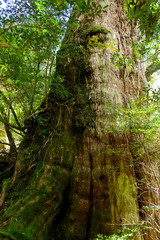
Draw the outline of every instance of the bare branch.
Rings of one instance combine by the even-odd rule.
[[[0,144],[2,144],[11,146],[11,144],[4,142],[0,141]]]
[[[23,128],[20,123],[16,114],[16,113],[13,108],[11,103],[1,90],[0,89],[0,94],[1,94],[4,100],[9,107],[12,112],[13,115],[15,119],[16,123],[20,129],[24,129]]]

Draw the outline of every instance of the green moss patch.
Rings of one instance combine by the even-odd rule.
[[[84,129],[88,127],[92,127],[94,123],[95,113],[91,108],[89,99],[88,94],[88,92],[84,90],[86,89],[84,85],[79,85],[81,86],[76,86],[75,93],[75,100],[76,98],[74,113],[74,124],[75,128]]]
[[[85,39],[88,35],[92,36],[97,34],[100,33],[107,35],[107,34],[111,33],[109,30],[103,27],[94,25],[90,27],[85,30],[84,29],[83,35]]]
[[[10,232],[4,231],[0,231],[0,240],[32,240],[31,238],[26,236],[24,233],[16,232],[17,231]]]

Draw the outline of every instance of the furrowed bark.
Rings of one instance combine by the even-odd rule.
[[[117,52],[132,57],[133,51],[127,43],[132,42],[137,42],[137,27],[133,20],[131,24],[127,23],[125,14],[122,10],[123,6],[122,1],[116,0],[96,1],[96,4],[108,4],[107,13],[103,13],[99,16],[90,16],[86,14],[79,16],[79,26],[72,36],[68,30],[58,55],[56,74],[66,80],[62,83],[53,83],[48,98],[48,107],[37,116],[36,122],[30,130],[21,145],[14,176],[11,180],[11,189],[8,195],[10,202],[5,213],[2,211],[0,239],[16,239],[63,240],[87,240],[99,233],[109,235],[117,231],[119,227],[128,226],[137,226],[141,220],[149,222],[147,214],[142,214],[143,206],[159,205],[159,187],[154,179],[159,177],[155,158],[151,162],[144,153],[142,158],[137,158],[136,154],[131,147],[130,142],[134,141],[128,133],[115,133],[107,130],[113,114],[111,110],[113,106],[127,106],[130,99],[134,99],[135,94],[141,94],[143,88],[146,84],[145,76],[143,67],[138,60],[131,66],[126,63],[121,64],[118,69],[114,65],[112,59],[114,53]],[[138,229],[131,239],[140,240],[159,239],[158,231],[154,228],[150,231]],[[158,225],[159,218],[155,211],[152,216]],[[150,168],[155,173],[156,177],[149,174]],[[149,187],[148,182],[154,185]],[[45,106],[45,100],[41,107]]]

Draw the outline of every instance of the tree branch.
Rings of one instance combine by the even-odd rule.
[[[0,144],[2,144],[11,146],[11,144],[4,142],[0,141]]]
[[[24,131],[25,129],[25,127],[20,127],[9,123],[9,122],[2,118],[1,114],[0,116],[0,122],[1,122],[6,125],[6,124],[9,125],[10,128],[12,128],[16,129],[20,131]]]
[[[147,81],[149,81],[152,74],[156,72],[160,69],[160,61],[156,62],[151,63],[148,67],[147,67],[145,75],[146,75]]]
[[[13,115],[15,119],[16,123],[20,129],[24,129],[23,128],[20,123],[16,114],[13,108],[11,103],[1,90],[0,89],[0,94],[1,94],[4,100],[9,107],[12,112]]]

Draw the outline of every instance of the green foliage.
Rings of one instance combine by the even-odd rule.
[[[119,20],[119,22],[126,21],[128,26],[129,25],[137,22],[137,28],[139,28],[139,34],[137,43],[131,42],[126,43],[132,51],[132,57],[131,54],[126,54],[119,52],[115,52],[112,59],[116,67],[117,68],[128,65],[132,65],[138,59],[143,62],[144,62],[147,67],[146,75],[149,82],[150,75],[159,70],[160,63],[160,59],[159,54],[160,50],[159,47],[160,25],[160,20],[159,16],[160,8],[160,2],[157,0],[146,0],[148,1],[142,0],[141,1],[135,0],[124,0],[124,8],[121,10],[125,12],[127,18],[124,20]]]
[[[55,67],[55,58],[57,50],[61,44],[62,38],[65,32],[71,8],[76,1],[66,1],[62,0],[52,1],[43,1],[39,0],[35,1],[25,1],[15,0],[12,4],[8,2],[5,8],[0,8],[0,78],[1,76],[0,85],[0,120],[3,124],[8,126],[19,134],[24,135],[26,126],[25,122],[39,111],[39,107],[43,99],[47,98],[51,83],[53,80],[57,83],[61,83],[64,81],[63,77],[58,76],[54,78]],[[69,93],[65,91],[63,87],[59,88],[54,86],[55,92],[54,97],[54,101],[58,101],[58,98],[63,101],[69,97]],[[72,23],[74,26],[74,20],[72,17]],[[77,4],[77,11],[80,6]]]
[[[126,132],[131,131],[131,132],[144,131],[141,129],[145,128],[146,130],[151,128],[155,129],[158,125],[153,124],[155,123],[159,124],[159,122],[157,122],[158,118],[159,110],[159,97],[160,99],[159,91],[153,90],[150,86],[143,89],[143,93],[144,94],[140,95],[137,94],[133,100],[132,99],[128,102],[128,106],[123,108],[118,108],[114,107],[112,110],[113,114],[113,121],[118,118],[119,124],[122,128],[118,129],[120,130],[121,129]],[[124,118],[124,121],[120,121],[122,117],[123,120]]]
[[[95,16],[99,16],[100,17],[102,13],[106,13],[107,11],[108,5],[102,6],[103,5],[99,3],[92,0],[81,0],[83,1],[76,0],[78,1],[74,1],[76,9],[77,7],[78,9],[78,11],[81,15],[82,13],[85,14],[87,16],[92,18],[93,20]],[[101,0],[104,2],[105,2],[105,0]]]
[[[39,136],[43,137],[44,139],[47,135],[48,137],[48,129],[40,129],[39,132]]]
[[[52,2],[38,1],[33,2],[29,1],[21,1],[17,0],[12,4],[8,3],[5,9],[0,9],[1,16],[0,19],[0,26],[1,30],[0,35],[0,74],[1,78],[0,83],[1,90],[0,95],[0,121],[8,125],[14,129],[18,130],[18,133],[25,134],[25,129],[26,125],[24,123],[28,118],[34,115],[42,101],[47,95],[49,91],[49,87],[54,74],[55,66],[55,53],[60,45],[62,36],[64,35],[65,27],[67,20],[62,16],[65,14],[69,14],[70,8],[70,4],[64,1],[61,2],[61,7],[56,1]]]
[[[20,240],[18,239],[25,240],[32,240],[31,238],[27,236],[23,233],[20,233],[16,231],[6,232],[8,231],[0,231],[0,239],[5,240]]]
[[[152,155],[159,157],[160,147],[159,135],[160,133],[160,112],[159,103],[160,95],[159,91],[155,91],[149,87],[144,89],[143,95],[137,95],[134,99],[130,101],[126,107],[108,106],[109,117],[110,121],[106,123],[107,125],[106,131],[117,134],[122,134],[127,136],[131,136],[130,143],[129,142],[131,151],[135,153],[137,160],[141,158],[141,157],[145,155],[150,163],[152,160]]]
[[[122,225],[116,233],[112,234],[109,236],[107,236],[103,234],[99,234],[94,238],[91,240],[129,240],[133,239],[136,235],[136,234],[140,235],[140,231],[144,230],[145,229],[150,229],[147,227],[146,226],[144,222],[140,222],[139,224],[129,225]]]
[[[4,240],[2,239],[9,240],[17,240],[11,233],[3,231],[0,231],[0,239],[1,239]]]
[[[24,233],[21,233],[17,231],[13,231],[11,232],[13,236],[14,236],[16,240],[20,239],[23,240],[32,240],[32,238],[28,236]]]
[[[156,205],[152,206],[143,206],[143,209],[147,211],[154,210],[152,211],[157,210],[157,212],[160,208],[160,206]]]
[[[91,49],[95,47],[99,49],[100,50],[105,49],[105,45],[100,41],[99,42],[100,38],[98,36],[94,35],[90,38],[90,39],[87,45],[87,48],[91,50]]]
[[[145,1],[145,0],[140,1],[134,0],[135,1],[129,0],[125,0],[126,8],[127,8],[126,12],[130,20],[134,19],[138,21],[139,23],[139,27],[142,34],[142,36],[145,32],[147,39],[147,40],[152,39],[159,39],[160,28],[159,25],[160,24],[159,20],[160,2],[157,0],[149,0]]]
[[[52,99],[53,104],[54,102],[58,102],[61,103],[66,101],[69,100],[69,99],[71,95],[69,92],[65,87],[65,86],[59,83],[53,83],[51,87]]]
[[[90,50],[96,47],[97,48],[100,50],[105,50],[103,49],[110,50],[114,53],[115,52],[117,52],[117,50],[115,46],[115,41],[113,40],[108,40],[107,43],[104,44],[103,41],[102,36],[101,38],[96,35],[93,35],[89,40],[88,45],[87,43],[87,48]],[[104,39],[105,41],[105,38]]]
[[[111,33],[110,32],[109,30],[103,27],[95,25],[90,26],[89,27],[87,23],[85,27],[84,25],[82,30],[81,28],[80,40],[80,44],[86,47],[86,46],[88,43],[88,37],[94,37],[94,35],[98,37],[102,36],[101,37],[101,39],[102,43],[107,37],[107,34]]]

